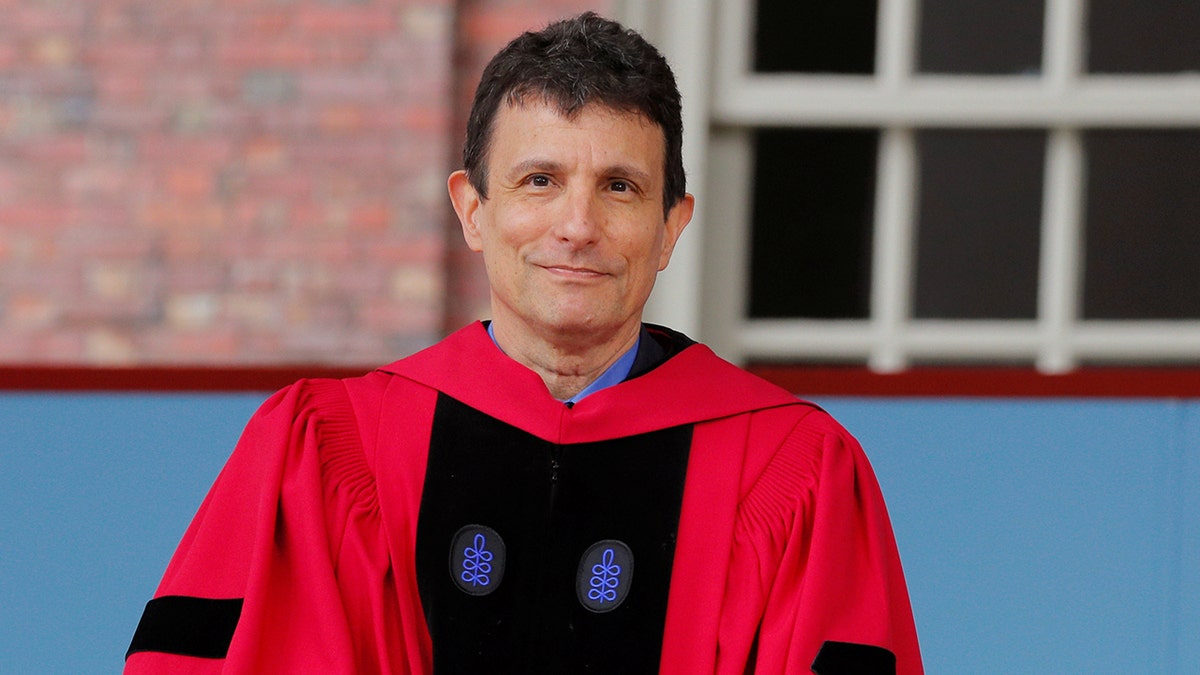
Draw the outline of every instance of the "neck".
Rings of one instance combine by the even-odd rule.
[[[508,322],[493,319],[493,329],[496,342],[507,355],[538,374],[556,399],[565,400],[573,397],[594,381],[635,344],[640,332],[640,320],[605,337],[592,334],[543,336],[533,331],[515,330]]]

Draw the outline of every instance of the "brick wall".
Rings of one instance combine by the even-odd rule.
[[[101,3],[42,0],[0,0],[0,359],[0,363],[148,364],[161,363],[374,363],[402,356],[434,340],[449,328],[485,313],[487,292],[476,259],[465,251],[445,195],[445,175],[458,164],[462,123],[478,72],[487,58],[517,32],[597,4],[558,1],[340,0],[107,0]]]

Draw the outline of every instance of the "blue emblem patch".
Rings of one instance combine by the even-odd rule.
[[[621,605],[627,597],[632,581],[634,560],[633,553],[626,544],[617,540],[603,540],[592,545],[582,556],[577,573],[576,589],[578,598],[581,604],[590,611],[601,613],[612,611]]]
[[[460,590],[470,595],[481,596],[494,592],[501,583],[505,568],[505,544],[499,534],[485,525],[466,525],[453,536],[450,555],[449,570],[451,577]]]

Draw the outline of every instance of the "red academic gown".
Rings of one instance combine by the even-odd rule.
[[[721,360],[703,345],[691,344],[648,373],[593,394],[572,407],[553,399],[538,376],[500,353],[480,324],[470,325],[437,345],[358,379],[301,381],[272,396],[252,418],[230,459],[187,530],[136,633],[125,673],[431,673],[434,650],[415,555],[435,413],[447,398],[541,442],[570,447],[674,429],[687,429],[690,441],[661,632],[661,674],[817,673],[821,675],[922,672],[914,623],[890,523],[875,477],[858,443],[825,412]],[[647,590],[635,568],[631,593]]]

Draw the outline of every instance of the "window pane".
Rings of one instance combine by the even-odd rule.
[[[1088,69],[1094,73],[1162,73],[1200,70],[1200,2],[1177,0],[1090,0],[1088,7]]]
[[[983,74],[1014,74],[1039,72],[1041,68],[1043,34],[1044,4],[1043,0],[1007,0],[1003,2],[964,2],[960,0],[921,0],[918,70],[929,73]]]
[[[1193,130],[1098,130],[1085,133],[1087,159],[1084,306],[1085,319],[1200,319],[1200,132]]]
[[[1031,319],[1036,317],[1042,188],[1044,166],[1045,134],[1039,131],[929,130],[918,134],[920,177],[914,315],[918,318],[989,319]]]
[[[751,248],[750,316],[756,318],[802,317],[807,318],[867,318],[869,306],[873,206],[878,132],[873,130],[765,129],[756,131]]]
[[[870,74],[874,71],[877,1],[843,0],[839,2],[798,2],[794,0],[760,0],[757,4],[754,45],[755,49],[754,69],[760,72],[782,72]]]

